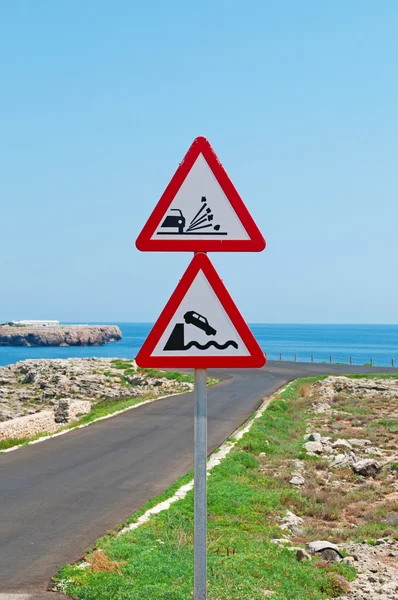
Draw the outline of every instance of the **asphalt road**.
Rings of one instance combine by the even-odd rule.
[[[41,600],[50,596],[45,591],[58,566],[79,559],[97,538],[132,514],[149,499],[163,491],[180,476],[186,474],[193,466],[193,394],[183,394],[143,406],[81,430],[0,456],[0,600],[12,599],[14,594],[27,594],[26,599]],[[214,376],[223,377],[223,382],[209,389],[208,398],[209,425],[208,429],[209,453],[221,444],[260,404],[263,397],[272,393],[286,382],[301,376],[326,373],[373,372],[377,370],[333,365],[269,362],[263,369],[210,372]],[[376,369],[385,372],[398,372],[391,369]]]

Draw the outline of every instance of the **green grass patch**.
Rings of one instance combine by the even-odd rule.
[[[133,361],[126,360],[120,359],[116,359],[111,361],[111,364],[113,368],[118,369],[123,369],[121,370],[129,369],[133,368]]]
[[[141,373],[147,373],[148,377],[157,378],[163,378],[183,383],[194,383],[194,376],[193,374],[177,372],[172,372],[154,369],[152,368],[140,368],[137,370]],[[220,381],[220,380],[213,378],[207,377],[207,385],[214,385]]]
[[[112,367],[124,371],[124,376],[128,375],[133,376],[138,373],[146,375],[152,378],[165,378],[169,380],[173,380],[179,382],[190,383],[194,383],[194,376],[191,374],[176,372],[171,372],[150,368],[139,368],[136,371],[133,361],[118,359],[111,361]]]
[[[377,428],[383,427],[391,434],[398,434],[398,419],[390,418],[386,418],[382,419],[379,419],[374,422],[369,426]]]
[[[393,373],[374,373],[370,374],[354,374],[344,375],[352,379],[398,379],[398,372],[397,374]]]
[[[151,368],[145,368],[143,369],[139,369],[139,372],[144,373],[148,375],[148,377],[157,378],[164,378],[169,380],[173,380],[179,382],[190,383],[194,383],[194,376],[191,374],[177,372],[173,372],[163,371]]]
[[[229,454],[213,471],[208,481],[208,600],[265,600],[268,591],[273,591],[272,600],[324,600],[341,595],[343,591],[336,575],[340,574],[349,580],[355,578],[355,570],[347,565],[326,565],[316,559],[302,563],[296,560],[295,553],[269,542],[272,538],[282,536],[278,524],[280,516],[290,507],[297,514],[306,514],[315,503],[304,498],[286,482],[262,467],[270,461],[300,456],[306,425],[306,399],[300,396],[301,386],[318,378],[308,378],[299,382],[293,382],[280,394]],[[185,499],[172,504],[169,510],[152,517],[146,524],[120,537],[110,534],[98,541],[97,546],[119,567],[111,572],[95,571],[89,568],[82,570],[71,564],[59,569],[59,581],[63,590],[76,600],[186,600],[193,597],[193,493],[189,492]],[[167,498],[182,484],[192,477],[188,474],[160,497],[154,499],[128,520],[132,523],[148,508]],[[266,459],[259,456],[266,452]]]
[[[16,438],[10,438],[0,441],[0,452],[15,446],[25,446],[29,444],[29,443],[38,439],[46,436],[51,435],[46,432],[42,432],[30,437]]]
[[[350,397],[335,403],[333,408],[336,410],[354,415],[367,415],[371,413],[371,409],[364,406],[360,406],[361,402],[354,398]]]
[[[137,373],[144,374],[152,378],[163,378],[182,383],[194,383],[194,374],[177,372],[172,372],[151,368],[139,368],[135,372],[133,361],[129,361],[120,359],[116,359],[111,362],[112,367],[116,369],[124,370],[124,376],[128,375],[133,376]],[[207,378],[207,385],[213,385],[219,382],[219,379]],[[110,376],[109,372],[104,374]]]

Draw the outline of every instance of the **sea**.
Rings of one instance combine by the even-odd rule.
[[[333,363],[350,363],[350,356],[354,365],[363,365],[372,363],[376,366],[391,366],[394,359],[394,366],[398,368],[398,325],[339,325],[305,324],[250,324],[252,331],[269,360],[277,360],[305,362],[330,362],[330,356]],[[124,337],[121,341],[98,347],[0,347],[0,365],[6,365],[27,359],[85,357],[107,357],[134,358],[143,343],[153,324],[149,323],[116,323],[120,328]]]

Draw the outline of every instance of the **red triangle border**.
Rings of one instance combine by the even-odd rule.
[[[176,368],[255,368],[262,367],[266,362],[265,356],[253,335],[207,255],[203,253],[198,253],[194,257],[188,267],[135,359],[139,367]],[[151,356],[164,332],[200,270],[203,272],[233,324],[250,354],[246,356],[173,356]]]
[[[266,244],[262,235],[225,170],[207,139],[201,136],[195,139],[171,180],[136,241],[136,247],[141,251],[192,251],[196,252],[223,251],[246,251],[259,252],[265,249]],[[203,155],[214,175],[240,220],[250,239],[246,240],[211,239],[195,240],[191,239],[179,240],[151,239],[164,216],[186,178],[200,153]]]

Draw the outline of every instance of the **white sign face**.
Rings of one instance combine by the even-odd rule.
[[[224,240],[249,241],[250,237],[208,164],[204,156],[200,153],[157,227],[150,240]]]
[[[249,352],[202,270],[196,276],[182,301],[172,317],[162,336],[151,354],[154,357],[193,356],[246,357],[251,356]]]
[[[212,367],[228,368],[235,367],[243,368],[262,367],[266,361],[264,354],[237,308],[207,255],[199,252],[194,257],[152,329],[136,357],[137,364],[141,367],[170,367],[175,368],[184,367],[204,369]]]

